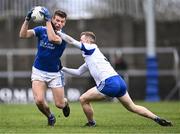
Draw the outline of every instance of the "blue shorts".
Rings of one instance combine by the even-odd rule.
[[[126,92],[127,88],[125,81],[120,77],[122,76],[117,75],[115,76],[113,76],[108,78],[104,81],[101,82],[97,87],[98,90],[102,93],[108,96],[113,97],[119,97],[123,96]]]

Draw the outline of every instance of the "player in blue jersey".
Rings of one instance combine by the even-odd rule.
[[[45,93],[47,89],[47,88],[51,88],[55,103],[56,107],[63,110],[64,117],[68,117],[70,113],[70,110],[68,102],[64,95],[64,76],[62,71],[61,70],[62,67],[60,59],[66,46],[66,41],[62,40],[60,36],[56,34],[56,31],[58,31],[62,29],[65,25],[67,16],[65,12],[59,10],[55,11],[55,12],[51,19],[51,17],[49,12],[44,6],[41,13],[44,15],[44,18],[46,22],[46,26],[38,26],[32,29],[28,29],[31,18],[31,13],[32,15],[33,8],[29,11],[23,23],[19,34],[20,38],[30,38],[36,36],[38,41],[37,46],[37,52],[32,69],[31,82],[32,80],[32,89],[35,102],[39,110],[47,117],[48,121],[48,125],[53,126],[54,126],[56,120],[54,115],[51,111],[45,99]]]
[[[88,121],[85,126],[89,126],[91,127],[96,126],[96,122],[93,117],[93,109],[90,103],[91,101],[96,100],[100,100],[105,99],[106,96],[112,97],[116,97],[122,104],[126,109],[137,114],[153,120],[159,124],[163,126],[172,126],[172,123],[161,118],[156,115],[147,109],[145,107],[134,104],[134,103],[131,99],[127,91],[127,87],[125,82],[112,67],[106,58],[101,52],[96,44],[96,38],[94,33],[90,32],[83,32],[80,37],[80,42],[65,34],[61,32],[58,32],[62,38],[63,40],[67,41],[68,44],[71,44],[75,46],[81,50],[85,61],[86,62],[77,69],[73,69],[65,67],[63,67],[63,71],[70,74],[79,76],[86,72],[87,71],[89,71],[91,75],[94,79],[96,83],[96,86],[90,89],[86,92],[80,96],[80,102],[82,106],[84,112],[86,116]]]

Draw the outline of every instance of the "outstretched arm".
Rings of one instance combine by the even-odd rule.
[[[82,45],[82,43],[76,40],[70,36],[66,34],[61,32],[61,31],[56,32],[61,36],[61,38],[67,42],[69,44],[71,44],[80,49],[81,49]]]
[[[69,74],[77,76],[80,76],[88,70],[88,69],[85,63],[78,68],[79,69],[75,69],[64,67],[62,68],[62,72],[63,71]]]

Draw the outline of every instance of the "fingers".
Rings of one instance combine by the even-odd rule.
[[[42,7],[40,11],[38,12],[44,15],[45,22],[46,21],[51,21],[51,16],[49,11],[46,7]],[[25,18],[28,22],[29,21],[31,20],[31,16],[33,12],[33,10],[36,8],[35,7],[31,8],[30,12],[29,10]]]
[[[39,12],[44,15],[44,19],[47,21],[51,21],[51,16],[48,9],[44,7],[43,7],[41,11]]]

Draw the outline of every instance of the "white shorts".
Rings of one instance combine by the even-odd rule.
[[[65,84],[64,79],[64,75],[62,71],[56,72],[50,72],[42,71],[34,67],[32,67],[32,70],[31,81],[39,80],[40,81],[44,81],[47,85],[50,89],[51,88],[64,87]]]

